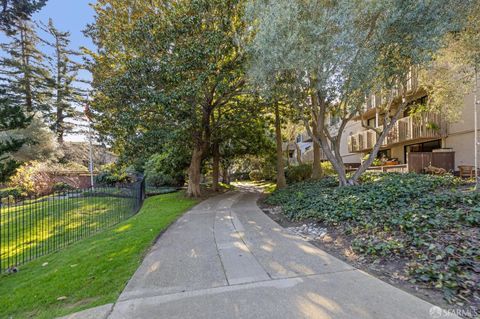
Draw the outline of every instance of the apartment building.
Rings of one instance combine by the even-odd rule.
[[[411,111],[416,104],[423,104],[427,101],[428,97],[425,91],[418,88],[418,83],[414,76],[408,85],[408,96],[409,104],[400,118],[390,132],[382,145],[378,155],[389,166],[395,166],[405,171],[421,171],[428,165],[444,168],[449,171],[458,171],[460,166],[474,165],[474,99],[473,94],[464,97],[464,106],[459,119],[454,123],[449,123],[439,114],[426,112],[412,115]],[[364,156],[370,152],[377,140],[377,135],[374,130],[365,128],[359,116],[348,124],[342,136],[340,149],[344,162],[353,166],[360,164]],[[367,99],[362,116],[364,123],[371,127],[382,129],[383,115],[379,108],[384,101],[381,95],[372,95]],[[305,162],[310,162],[311,147],[304,146],[299,150]],[[304,144],[312,143],[305,133],[300,135]],[[291,156],[297,158],[297,152]]]

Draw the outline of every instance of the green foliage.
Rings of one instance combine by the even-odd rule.
[[[252,170],[251,172],[250,170],[249,176],[250,180],[255,181],[261,181],[263,179],[263,175],[261,171],[259,170]]]
[[[465,298],[470,299],[478,298],[480,283],[475,271],[479,266],[480,248],[476,234],[480,223],[480,193],[465,189],[464,182],[450,175],[440,176],[390,173],[386,174],[367,173],[363,177],[359,186],[337,188],[338,182],[335,177],[330,177],[314,182],[303,182],[275,192],[267,201],[271,204],[281,205],[286,215],[295,220],[311,218],[343,230],[348,234],[354,236],[353,247],[356,252],[373,258],[394,256],[410,260],[405,269],[413,279],[421,283],[443,289],[447,299]]]
[[[130,181],[134,177],[126,171],[130,168],[127,168],[116,163],[111,163],[105,165],[101,167],[100,172],[96,175],[94,180],[95,184],[110,186],[114,185],[118,183],[126,183]]]
[[[2,5],[0,13],[0,28],[8,32],[12,32],[11,27],[17,19],[28,19],[34,13],[39,10],[45,5],[47,0],[24,0],[20,1],[16,0],[2,0]]]
[[[325,176],[332,176],[336,174],[336,173],[331,162],[327,161],[325,161],[321,163],[322,174]]]
[[[118,183],[124,183],[128,181],[128,177],[126,173],[121,173],[114,171],[103,171],[96,175],[93,182],[96,184],[110,186],[114,185]]]
[[[47,168],[48,164],[33,161],[33,162],[28,163],[21,166],[17,169],[14,175],[10,178],[9,183],[11,185],[19,188],[30,195],[44,195],[50,193],[54,184],[54,182],[51,178],[47,172]]]
[[[243,1],[226,2],[217,0],[181,1],[167,8],[160,2],[128,2],[113,0],[109,1],[101,0],[95,6],[97,13],[96,24],[92,25],[88,33],[100,47],[99,53],[92,53],[94,86],[97,91],[92,107],[97,121],[97,128],[112,137],[117,148],[126,151],[131,158],[138,154],[146,154],[146,157],[156,153],[164,152],[163,145],[170,142],[172,149],[186,149],[191,156],[192,148],[197,148],[205,159],[211,136],[223,142],[225,129],[233,122],[241,129],[238,118],[242,119],[247,126],[255,121],[248,121],[250,113],[244,111],[246,103],[251,105],[247,95],[241,92],[244,85],[243,72],[244,53],[239,47],[238,37],[243,28]],[[223,149],[226,157],[233,143],[225,142]],[[246,146],[237,144],[232,148],[239,150]]]
[[[5,53],[0,59],[1,66],[0,74],[5,80],[0,83],[0,88],[5,89],[8,95],[10,105],[15,106],[21,106],[22,110],[28,114],[35,112],[46,112],[50,107],[51,88],[50,83],[51,75],[45,61],[47,57],[39,48],[39,45],[42,41],[36,32],[35,24],[27,20],[15,20],[11,27],[12,31],[9,35],[8,42],[0,43],[0,47]]]
[[[0,160],[0,183],[6,183],[15,172],[16,170],[20,165],[20,164],[13,160],[4,160],[2,163]]]
[[[182,175],[177,175],[177,178],[171,176],[160,172],[152,171],[153,172],[149,172],[146,176],[146,181],[147,185],[155,187],[170,186],[182,186],[184,183],[184,176]]]
[[[31,117],[26,116],[20,105],[13,105],[11,98],[6,92],[5,88],[0,88],[0,132],[7,133],[13,130],[26,128],[29,124],[31,120]],[[19,165],[16,161],[9,158],[9,155],[19,150],[27,140],[24,138],[18,138],[8,137],[7,139],[3,138],[0,141],[0,183],[5,183],[14,172]]]
[[[185,181],[185,169],[188,164],[188,157],[183,157],[179,158],[174,156],[174,153],[168,152],[163,152],[163,153],[152,155],[145,164],[145,169],[144,171],[147,185],[155,187],[168,186],[182,186]]]
[[[311,116],[305,122],[308,131],[312,122],[317,125],[315,138],[320,138],[325,152],[330,153],[330,159],[335,162],[341,186],[349,185],[338,150],[343,132],[339,130],[364,110],[365,96],[380,94],[384,97],[382,104],[376,106],[380,113],[387,114],[380,144],[393,125],[395,110],[401,110],[406,106],[399,101],[406,97],[411,66],[422,67],[432,60],[432,55],[442,46],[445,35],[460,30],[473,1],[451,0],[423,1],[410,0],[398,1],[392,0],[366,1],[358,0],[320,1],[280,0],[273,1],[253,0],[248,2],[247,15],[251,23],[251,41],[247,44],[252,57],[249,67],[251,79],[261,88],[274,95],[280,86],[292,101],[291,105]],[[328,124],[325,120],[331,114],[340,119],[338,126]],[[355,182],[368,166],[363,164],[351,178]],[[373,147],[372,161],[378,151]],[[448,102],[442,107],[449,108]]]
[[[0,199],[7,198],[11,196],[14,198],[18,198],[17,199],[26,195],[22,189],[18,187],[8,187],[10,188],[6,188],[0,189]]]
[[[69,191],[75,189],[75,188],[68,184],[63,182],[57,182],[59,183],[55,183],[52,188],[52,191],[57,192],[64,192]]]
[[[286,171],[286,179],[288,184],[296,183],[310,179],[310,178],[312,174],[312,166],[309,164],[300,164],[302,165],[293,166],[289,167]]]
[[[250,179],[249,173],[252,171],[260,171],[261,179],[270,180],[274,180],[276,171],[275,164],[275,159],[274,154],[270,153],[271,147],[266,147],[264,156],[259,156],[249,155],[236,158],[233,162],[231,166],[231,170],[232,172],[231,176],[233,179],[244,180]]]

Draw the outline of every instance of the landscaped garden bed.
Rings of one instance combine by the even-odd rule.
[[[265,204],[282,207],[284,225],[288,226],[315,223],[320,227],[325,227],[328,231],[316,240],[317,244],[322,245],[349,260],[355,254],[355,260],[360,262],[375,274],[385,266],[388,274],[395,277],[395,281],[412,286],[416,289],[425,289],[442,292],[445,299],[460,306],[478,306],[480,302],[480,241],[479,236],[480,214],[480,192],[475,192],[470,184],[450,175],[440,176],[390,173],[384,174],[368,173],[362,179],[360,185],[339,188],[337,180],[333,177],[328,177],[321,180],[298,183],[276,192],[266,199]],[[283,218],[275,218],[281,222]]]

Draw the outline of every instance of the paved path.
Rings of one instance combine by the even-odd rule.
[[[247,318],[350,318],[354,319],[369,318],[389,319],[424,318],[434,318],[429,313],[432,305],[358,270],[317,248],[300,238],[288,233],[264,214],[255,204],[259,194],[244,192],[230,192],[202,202],[187,213],[166,231],[154,246],[130,281],[109,315],[109,319],[132,318],[210,318],[214,319]]]

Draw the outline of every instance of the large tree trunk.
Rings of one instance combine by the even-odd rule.
[[[212,187],[213,191],[217,191],[219,190],[219,186],[220,166],[220,155],[218,142],[214,142],[212,148]]]
[[[21,21],[20,34],[20,42],[22,54],[22,65],[24,69],[23,73],[24,81],[25,98],[25,102],[26,112],[30,113],[34,112],[33,103],[33,98],[31,84],[30,72],[29,68],[30,64],[30,57],[27,53],[26,45],[27,39],[27,35],[25,34],[26,26]]]
[[[313,142],[313,161],[312,174],[311,178],[315,180],[315,179],[319,179],[322,177],[321,158],[321,148],[319,144],[314,141]],[[314,121],[313,123],[312,121],[312,130],[314,135],[318,137],[318,131]]]
[[[313,106],[312,115],[312,120],[315,122],[314,125],[317,129],[317,134],[313,133],[309,122],[305,121],[305,127],[309,135],[312,139],[314,143],[316,143],[320,146],[328,160],[330,161],[335,171],[337,172],[339,180],[339,185],[342,186],[348,185],[348,180],[346,175],[345,168],[341,156],[337,157],[330,145],[329,140],[325,132],[326,131],[325,124],[325,118],[327,111],[327,106],[321,95],[317,91],[317,94],[312,94],[312,102]],[[341,136],[341,132],[339,132],[339,136]]]
[[[276,162],[277,170],[276,183],[277,189],[280,189],[286,187],[286,180],[285,175],[283,155],[282,148],[283,140],[282,142],[281,125],[281,121],[280,117],[278,103],[275,106],[275,125],[276,147],[276,156],[277,164]]]
[[[201,173],[201,166],[203,151],[201,147],[195,146],[192,154],[190,166],[188,170],[188,181],[187,196],[192,197],[200,197],[201,193],[200,187]]]
[[[228,167],[224,165],[223,168],[222,177],[223,175],[223,183],[229,185],[230,185],[230,178],[228,170]]]
[[[293,143],[295,144],[296,152],[296,156],[297,164],[299,165],[303,164],[302,158],[301,155],[301,150],[297,142]]]

